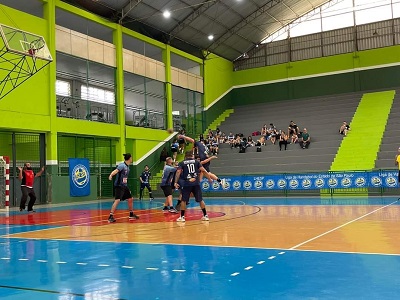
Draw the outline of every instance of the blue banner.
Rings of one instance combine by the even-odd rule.
[[[70,197],[77,197],[86,196],[90,195],[90,173],[89,160],[85,158],[68,158],[69,166],[70,188]]]
[[[295,190],[328,189],[368,188],[395,188],[399,187],[398,180],[398,171],[394,170],[384,170],[380,171],[374,171],[370,172],[366,171],[358,172],[313,173],[305,174],[282,174],[259,176],[252,176],[248,175],[224,177],[226,181],[224,188],[217,182],[210,183],[204,178],[201,184],[203,191],[209,192],[214,191],[236,191],[279,190]]]

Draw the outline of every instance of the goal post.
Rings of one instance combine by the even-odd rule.
[[[0,156],[0,210],[3,210],[7,212],[9,211],[9,194],[10,188],[9,190],[10,180],[10,167],[9,165],[10,161],[8,156]]]

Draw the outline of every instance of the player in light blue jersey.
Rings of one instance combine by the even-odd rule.
[[[113,223],[117,221],[114,217],[114,214],[120,201],[127,200],[129,209],[129,220],[139,219],[139,217],[133,213],[133,198],[127,184],[128,182],[129,170],[129,166],[132,162],[132,157],[130,153],[124,154],[124,162],[119,164],[115,170],[111,172],[109,176],[109,180],[112,180],[113,176],[117,175],[114,182],[115,200],[112,206],[108,220],[109,223]]]
[[[172,167],[173,161],[174,160],[170,157],[169,156],[166,160],[166,164],[164,167],[160,186],[163,191],[166,198],[164,205],[163,211],[166,212],[177,213],[178,211],[173,207],[172,203],[173,181],[176,170],[176,169],[173,165]]]

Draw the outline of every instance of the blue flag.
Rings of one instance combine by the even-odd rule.
[[[70,188],[70,197],[77,197],[86,196],[90,195],[90,173],[89,160],[85,158],[68,158],[69,164]]]

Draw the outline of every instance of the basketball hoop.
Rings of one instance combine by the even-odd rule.
[[[41,39],[37,39],[29,43],[28,54],[34,58],[36,58],[36,56],[37,52],[44,48],[45,44],[45,43],[44,39],[40,38]]]

